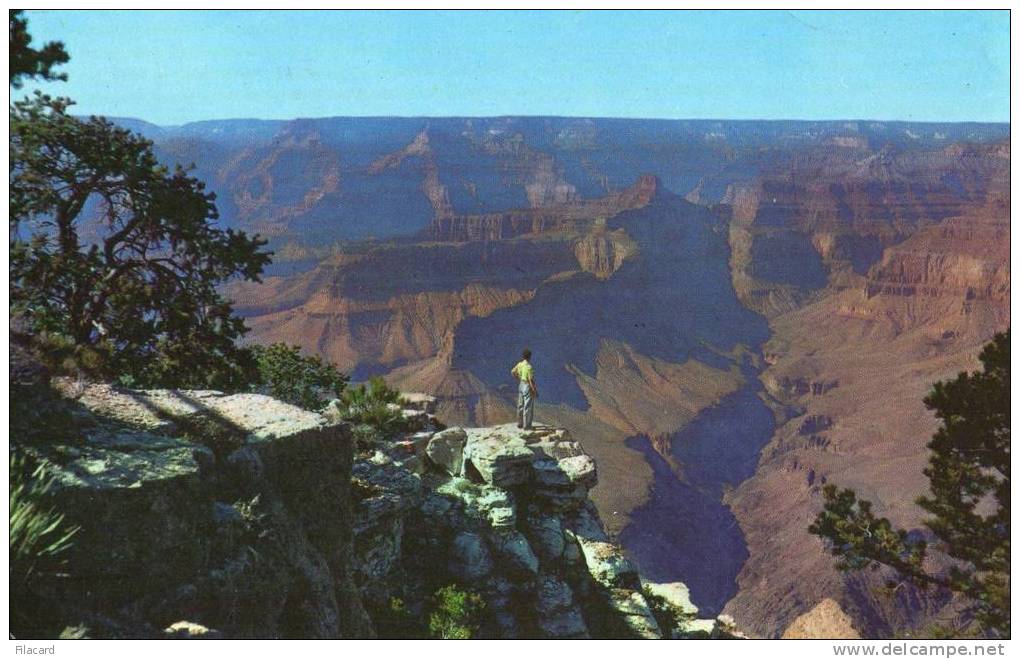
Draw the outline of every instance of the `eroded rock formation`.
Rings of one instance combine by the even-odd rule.
[[[618,545],[611,542],[587,493],[597,481],[596,463],[565,430],[541,426],[529,431],[504,426],[421,432],[355,463],[354,474],[359,490],[367,493],[356,506],[356,541],[357,575],[370,610],[383,610],[395,596],[414,608],[423,606],[425,584],[457,582],[483,594],[486,604],[486,635],[499,638],[659,637],[661,633],[644,599],[637,571]]]
[[[792,410],[763,451],[756,474],[737,489],[729,500],[748,541],[749,557],[739,577],[740,592],[725,608],[746,628],[763,635],[776,635],[822,597],[832,597],[865,636],[883,636],[922,625],[934,615],[952,616],[945,595],[902,588],[891,599],[876,594],[885,575],[837,573],[821,542],[805,532],[821,505],[820,489],[829,482],[853,488],[874,502],[877,513],[908,529],[921,529],[922,513],[913,500],[929,488],[923,473],[936,420],[921,402],[935,382],[978,367],[977,354],[994,333],[1009,328],[1009,205],[994,191],[1005,182],[995,178],[989,195],[959,215],[917,229],[910,237],[885,249],[879,259],[851,287],[830,289],[817,300],[772,318],[773,337],[763,346],[768,365],[761,378],[767,390]],[[777,513],[763,518],[763,508]]]
[[[415,394],[403,413],[413,430],[368,451],[357,451],[349,430],[331,405],[320,415],[256,394],[227,395],[212,391],[135,390],[62,381],[59,386],[75,409],[80,438],[68,443],[31,444],[21,447],[36,463],[45,462],[55,477],[54,502],[78,530],[67,566],[69,577],[43,596],[60,603],[57,615],[77,637],[255,638],[358,638],[392,634],[384,616],[395,597],[406,603],[410,615],[424,615],[422,608],[437,585],[454,583],[481,596],[485,605],[481,636],[496,638],[660,638],[662,633],[645,599],[637,570],[607,534],[588,494],[597,481],[597,464],[565,430],[542,425],[527,431],[511,426],[437,430],[434,398]],[[674,599],[686,591],[680,583],[658,588]],[[700,620],[691,631],[716,630],[718,623]]]
[[[704,122],[500,117],[493,119],[327,119],[296,122],[219,122],[167,131],[157,139],[160,152],[197,165],[219,193],[223,218],[242,227],[272,229],[279,266],[263,286],[230,289],[253,329],[251,340],[295,342],[361,377],[382,372],[392,385],[437,394],[439,416],[450,423],[487,426],[513,419],[513,391],[506,371],[522,345],[539,346],[540,420],[571,428],[599,463],[602,485],[591,491],[607,527],[617,534],[656,491],[684,497],[683,479],[727,462],[740,465],[738,479],[702,484],[705,491],[734,490],[714,508],[696,497],[677,508],[661,508],[652,530],[669,527],[644,555],[667,555],[700,515],[717,517],[720,543],[699,557],[701,576],[727,555],[740,562],[737,581],[719,578],[714,588],[743,627],[775,637],[825,597],[833,598],[866,635],[922,626],[945,604],[909,591],[886,603],[871,596],[873,581],[835,573],[830,558],[805,530],[819,506],[818,488],[828,481],[856,487],[896,521],[917,526],[913,500],[926,485],[920,473],[933,423],[920,402],[932,382],[973,366],[980,344],[1008,323],[1009,126],[864,122]],[[762,425],[766,445],[757,466],[744,464],[760,449],[756,433],[746,455],[703,446],[683,430],[721,410],[732,413],[711,437],[740,439],[749,419]],[[649,435],[651,452],[632,450],[640,435]],[[681,460],[681,443],[699,447]],[[764,390],[747,393],[760,374]],[[386,240],[349,243],[372,235]]]

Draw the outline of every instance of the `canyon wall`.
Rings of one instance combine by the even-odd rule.
[[[909,529],[921,529],[922,515],[913,500],[926,491],[927,446],[937,422],[921,401],[935,382],[978,367],[977,354],[994,334],[1010,327],[1008,153],[1002,147],[949,149],[936,155],[934,170],[926,177],[957,184],[967,172],[972,181],[934,203],[931,195],[891,198],[878,180],[870,188],[883,202],[880,216],[901,224],[895,231],[906,237],[883,248],[863,273],[830,278],[830,285],[791,309],[759,308],[770,317],[771,337],[763,348],[767,367],[760,378],[768,392],[795,413],[783,420],[764,449],[756,473],[727,497],[748,541],[749,557],[738,578],[741,590],[725,609],[756,633],[770,636],[781,633],[792,618],[826,595],[837,601],[866,636],[885,636],[923,625],[934,617],[953,617],[944,595],[903,588],[890,597],[881,586],[889,574],[838,574],[820,541],[805,532],[820,507],[821,487],[829,482],[854,489],[875,503],[876,512]],[[804,206],[789,209],[787,231],[799,224],[816,244],[824,244],[812,227],[803,225]],[[868,202],[847,218],[852,226],[876,215],[877,202]],[[979,164],[967,161],[982,151]],[[883,185],[899,188],[904,184],[893,181]],[[947,170],[961,173],[948,180]]]

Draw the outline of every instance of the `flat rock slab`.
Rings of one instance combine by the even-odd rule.
[[[95,414],[132,426],[165,434],[188,433],[189,422],[199,417],[235,430],[249,442],[261,442],[289,436],[330,425],[323,416],[260,394],[224,394],[220,392],[200,390],[129,390],[117,388],[107,384],[90,384],[76,397],[77,401]]]
[[[691,600],[688,587],[682,582],[659,583],[649,582],[643,582],[643,586],[649,590],[655,596],[661,597],[669,604],[680,609],[691,616],[696,616],[699,609]]]
[[[464,451],[464,459],[484,482],[494,486],[504,488],[522,485],[531,479],[533,453],[519,436],[509,435],[498,432],[498,426],[495,431],[484,435],[469,432]],[[472,474],[465,463],[465,474]]]

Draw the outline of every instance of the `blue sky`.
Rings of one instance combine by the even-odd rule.
[[[576,11],[365,12],[329,11],[35,11],[27,12],[35,41],[63,40],[71,57],[68,83],[41,86],[47,91],[76,99],[79,113],[137,117],[165,125],[212,118],[286,118],[350,115],[451,116],[532,115],[747,119],[866,119],[932,121],[1009,121],[1009,12],[735,11],[676,12]]]

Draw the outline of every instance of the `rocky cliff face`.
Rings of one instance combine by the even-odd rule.
[[[158,155],[168,163],[197,163],[197,175],[211,185],[224,223],[270,235],[279,262],[323,258],[335,241],[376,237],[409,236],[425,229],[437,218],[489,216],[489,225],[507,222],[491,219],[512,210],[560,207],[627,188],[638,174],[648,171],[658,176],[669,190],[705,204],[718,202],[731,182],[751,179],[777,162],[788,163],[790,153],[812,148],[830,158],[838,151],[861,159],[881,153],[885,144],[901,150],[933,150],[963,142],[978,143],[1008,138],[1008,125],[919,124],[835,122],[660,121],[535,117],[403,119],[334,117],[288,121],[227,120],[203,122],[165,128],[129,119],[120,122],[154,140]],[[874,171],[888,166],[889,158],[877,157],[866,166]]]
[[[913,500],[929,487],[923,473],[927,457],[926,445],[938,425],[921,401],[935,382],[978,367],[977,354],[994,333],[1009,328],[1009,207],[991,185],[992,195],[981,196],[959,216],[947,218],[916,230],[909,238],[887,248],[871,268],[851,286],[829,289],[818,299],[772,319],[773,336],[763,347],[768,366],[761,377],[766,389],[790,410],[764,449],[756,473],[733,493],[730,502],[748,541],[749,557],[739,576],[740,591],[725,609],[757,634],[777,635],[810,605],[823,596],[834,598],[865,636],[883,636],[922,625],[934,615],[951,616],[945,596],[902,588],[891,598],[880,596],[882,575],[836,573],[820,541],[805,532],[820,506],[820,488],[827,482],[853,488],[875,503],[875,512],[908,529],[921,529],[921,512]],[[782,512],[763,518],[762,509]]]
[[[252,329],[252,341],[285,341],[311,347],[358,378],[381,373],[395,388],[428,392],[438,397],[438,417],[451,424],[486,426],[504,423],[514,418],[508,370],[522,345],[533,348],[542,388],[538,418],[585,437],[585,448],[597,458],[610,486],[596,487],[592,494],[613,534],[628,526],[631,512],[648,501],[656,474],[643,455],[625,441],[632,436],[652,436],[662,454],[669,454],[670,438],[704,410],[748,383],[739,366],[746,349],[767,337],[764,321],[740,306],[730,282],[725,228],[718,216],[665,191],[660,181],[643,177],[626,191],[579,205],[556,227],[507,239],[458,242],[416,242],[366,246],[365,251],[327,259],[305,274],[231,290]],[[677,564],[693,556],[684,550],[656,578],[669,582],[682,579]],[[687,525],[674,513],[670,523],[680,532]],[[615,215],[591,215],[609,208]]]
[[[81,433],[74,441],[29,445],[22,447],[36,462],[46,460],[57,480],[53,495],[57,509],[65,512],[68,524],[79,526],[66,569],[69,577],[44,596],[58,607],[65,625],[83,627],[86,636],[155,638],[177,622],[197,623],[176,628],[171,636],[212,629],[225,636],[243,638],[348,638],[370,636],[374,632],[353,579],[353,513],[350,473],[354,452],[347,427],[327,422],[324,418],[260,395],[228,395],[207,391],[129,391],[102,385],[63,386],[76,408],[75,425]]]
[[[439,214],[424,234],[427,239],[458,242],[508,239],[524,235],[551,231],[566,227],[575,222],[597,219],[604,221],[625,211],[644,207],[650,202],[656,193],[659,183],[655,176],[646,175],[640,177],[635,184],[623,190],[596,199],[584,200],[573,198],[535,205],[531,208],[484,215],[465,215]]]
[[[544,426],[525,431],[511,426],[437,430],[432,397],[412,396],[416,406],[403,411],[415,431],[360,450],[330,407],[322,416],[255,394],[226,395],[211,391],[129,390],[61,381],[60,387],[76,409],[77,441],[22,446],[34,462],[45,462],[56,477],[54,503],[79,530],[66,568],[69,577],[41,596],[59,604],[57,616],[80,637],[356,638],[407,634],[387,617],[395,598],[404,603],[406,614],[419,617],[436,587],[453,584],[481,595],[485,604],[481,636],[493,638],[659,638],[663,634],[643,593],[638,571],[607,534],[587,492],[597,483],[597,464],[565,430]],[[678,584],[653,588],[692,615],[697,611]],[[683,635],[722,634],[726,623],[692,621]]]
[[[661,632],[643,597],[636,569],[609,539],[586,492],[596,481],[595,463],[564,431],[547,427],[525,432],[511,426],[420,432],[403,444],[375,453],[354,466],[355,481],[368,493],[359,503],[356,531],[359,576],[370,610],[384,610],[394,596],[420,611],[430,584],[460,583],[483,595],[486,605],[485,636],[500,638],[660,637]]]
[[[979,145],[951,145],[939,150],[908,150],[888,145],[877,152],[859,148],[833,147],[796,152],[788,161],[763,163],[760,175],[749,179],[737,177],[720,200],[729,216],[734,285],[744,304],[770,317],[793,310],[827,287],[850,287],[882,258],[884,250],[947,219],[973,215],[975,208],[1001,203],[1009,170],[1008,142]]]

